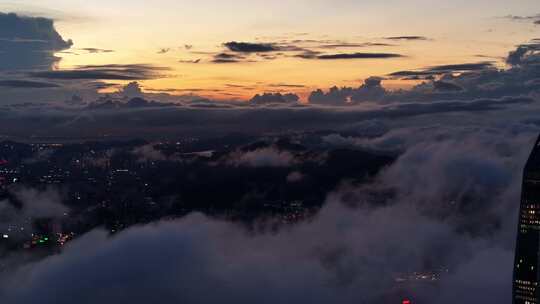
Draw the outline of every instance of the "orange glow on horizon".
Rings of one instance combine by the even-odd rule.
[[[526,25],[505,23],[500,20],[484,20],[483,27],[457,26],[449,32],[446,23],[434,23],[427,29],[424,24],[396,27],[391,24],[380,24],[380,20],[358,18],[367,24],[363,27],[346,28],[339,22],[323,30],[318,23],[289,29],[262,26],[256,29],[231,27],[227,24],[219,24],[215,20],[213,25],[187,24],[182,27],[171,27],[176,21],[166,12],[158,11],[170,17],[148,14],[151,21],[141,24],[135,22],[134,16],[146,16],[143,11],[133,12],[133,16],[112,16],[98,21],[78,22],[57,22],[56,27],[65,39],[73,39],[75,44],[67,52],[56,54],[62,58],[59,69],[68,69],[83,65],[128,64],[149,64],[172,69],[163,78],[139,81],[147,93],[164,93],[181,96],[190,94],[220,100],[248,100],[255,95],[267,92],[296,93],[305,102],[310,92],[316,89],[327,90],[331,87],[359,87],[365,79],[371,76],[387,77],[390,73],[406,70],[415,70],[438,65],[492,61],[502,65],[503,59],[514,46],[530,39],[530,34],[525,31],[518,31]],[[212,62],[212,56],[222,52],[232,53],[224,47],[223,43],[228,41],[241,41],[257,43],[272,43],[323,54],[366,53],[385,53],[398,54],[403,57],[381,59],[325,60],[298,58],[299,51],[285,50],[269,54],[272,60],[254,53],[235,53],[246,58],[237,63],[217,64]],[[389,90],[408,89],[420,82],[385,79],[382,85]],[[391,41],[383,39],[400,32],[425,35],[428,39],[417,41]],[[82,50],[91,47],[111,50],[111,52],[91,54]],[[377,30],[366,33],[362,29],[369,25]],[[486,31],[484,27],[496,28],[500,31]],[[324,47],[331,44],[343,46],[332,48]],[[101,92],[114,92],[114,87]],[[508,37],[508,30],[517,33]],[[336,36],[327,33],[347,33]],[[100,10],[91,5],[90,10]],[[114,12],[103,12],[107,16]],[[166,31],[167,35],[157,35]],[[121,81],[113,82],[120,84],[126,83]],[[444,35],[439,31],[445,29]],[[481,22],[475,19],[470,22]],[[112,26],[116,30],[111,33]],[[160,52],[161,48],[168,52]]]

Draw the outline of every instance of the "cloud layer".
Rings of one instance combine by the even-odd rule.
[[[6,303],[33,302],[38,299],[43,303],[68,303],[79,298],[83,303],[110,302],[146,303],[159,294],[161,302],[214,303],[220,299],[240,303],[328,302],[351,303],[399,302],[405,297],[420,302],[443,303],[507,303],[510,298],[513,241],[517,217],[521,169],[529,151],[520,147],[532,145],[537,128],[527,128],[518,124],[501,126],[492,122],[479,129],[472,124],[455,127],[423,122],[423,134],[415,127],[394,126],[384,135],[364,140],[363,145],[378,146],[391,138],[400,139],[406,152],[370,184],[362,187],[345,184],[329,195],[327,204],[313,220],[276,232],[249,232],[236,225],[194,214],[175,222],[164,222],[131,229],[113,237],[99,230],[90,233],[70,244],[64,253],[27,266],[3,278],[0,293]],[[414,272],[435,271],[440,281],[436,283],[397,281]],[[376,192],[393,194],[382,199]],[[482,294],[476,290],[490,290]]]
[[[51,19],[34,17],[25,17],[14,14],[10,14],[0,13],[0,54],[0,70],[49,69],[60,60],[54,53],[68,49],[74,44],[71,40],[64,40],[56,30]]]

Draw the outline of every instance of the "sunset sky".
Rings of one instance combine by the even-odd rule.
[[[16,1],[0,1],[0,11],[54,19],[56,29],[63,39],[73,39],[73,46],[55,55],[62,58],[55,68],[62,70],[84,65],[133,64],[149,64],[170,69],[154,79],[140,80],[146,92],[164,92],[177,95],[192,93],[217,99],[248,99],[258,92],[295,92],[303,98],[313,89],[334,86],[359,86],[366,77],[373,76],[384,77],[393,72],[447,64],[475,63],[489,61],[504,68],[504,59],[515,46],[537,38],[540,27],[531,21],[538,6],[538,0],[432,1],[422,0],[400,1],[305,0],[285,1],[234,0],[230,1],[189,1],[165,0],[149,2],[141,0],[96,1],[50,0],[20,0]],[[258,52],[233,51],[225,46],[226,42],[242,42],[275,47],[272,51]],[[410,87],[419,81],[388,79],[383,82],[385,87],[392,89]],[[355,58],[324,59],[319,57],[359,53]],[[225,60],[216,60],[222,53],[236,57]],[[370,54],[383,54],[382,58],[371,58]],[[108,81],[114,83],[123,84],[127,81]]]

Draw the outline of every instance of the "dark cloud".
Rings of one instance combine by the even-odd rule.
[[[138,82],[131,82],[126,85],[120,89],[119,94],[129,98],[142,97],[144,96],[142,89],[142,88]]]
[[[308,50],[304,50],[303,52],[293,56],[298,58],[307,59],[332,60],[362,59],[389,59],[394,58],[405,57],[403,55],[391,53],[360,53],[362,52],[353,53],[326,54],[318,51]]]
[[[188,106],[191,108],[200,109],[232,109],[236,107],[233,105],[228,104],[224,103],[219,103],[213,102],[209,100],[201,100],[189,104]],[[224,93],[225,96],[228,93]],[[231,96],[233,95],[228,95]]]
[[[314,58],[324,60],[330,60],[353,59],[386,59],[404,57],[403,55],[391,53],[343,53],[339,54],[327,54],[319,55]]]
[[[377,42],[352,42],[341,40],[317,39],[296,39],[292,40],[282,40],[276,43],[280,50],[285,51],[306,51],[310,49],[339,49],[343,48],[348,49],[358,48],[379,47],[386,47],[397,46],[393,44]]]
[[[445,65],[435,66],[428,68],[429,71],[442,72],[454,72],[473,71],[477,71],[482,70],[493,67],[493,64],[490,62],[481,62],[479,63],[457,64],[449,65]]]
[[[265,93],[261,95],[258,94],[253,97],[250,101],[250,103],[258,105],[267,104],[280,104],[295,103],[299,101],[299,97],[295,94],[287,93],[288,94],[274,93]]]
[[[411,41],[416,40],[430,40],[426,37],[422,36],[394,36],[390,37],[386,37],[383,39],[392,40],[409,40]]]
[[[528,44],[519,45],[516,50],[512,51],[509,55],[506,61],[508,64],[516,66],[536,64],[540,64],[540,43],[532,43]]]
[[[214,54],[212,61],[214,63],[219,63],[217,64],[226,63],[235,63],[242,62],[246,61],[246,57],[241,55],[228,53],[219,53],[215,55]]]
[[[456,73],[487,70],[495,68],[492,62],[480,62],[476,63],[455,64],[447,65],[443,65],[427,67],[423,69],[415,71],[400,71],[389,74],[389,76],[399,78],[407,78],[416,77],[420,79],[422,78],[449,73]]]
[[[233,52],[248,53],[259,53],[268,52],[279,51],[279,48],[273,44],[267,43],[256,43],[240,42],[232,41],[223,44],[228,50]]]
[[[449,82],[441,81],[434,81],[433,83],[435,91],[461,91],[464,89],[463,88],[455,84]]]
[[[162,102],[150,101],[140,97],[134,97],[127,100],[121,100],[110,98],[103,98],[97,101],[90,103],[87,108],[89,110],[96,110],[115,111],[125,109],[140,109],[151,108],[172,107],[176,105],[174,104]]]
[[[170,68],[161,67],[145,64],[130,64],[126,65],[114,64],[108,65],[96,65],[80,66],[75,69],[67,70],[58,70],[48,71],[32,72],[28,75],[32,77],[47,79],[66,80],[140,80],[161,78],[164,77],[163,72],[168,71]]]
[[[536,95],[540,89],[540,76],[538,68],[540,64],[540,46],[534,43],[520,46],[509,54],[507,61],[511,68],[504,70],[499,70],[490,62],[470,63],[434,66],[416,71],[401,71],[390,74],[391,78],[408,79],[420,79],[427,80],[409,90],[388,91],[380,86],[366,86],[366,83],[358,88],[345,87],[341,88],[333,87],[327,92],[318,89],[310,94],[310,102],[328,105],[352,105],[365,101],[390,103],[395,102],[429,102],[435,100],[445,100],[449,101],[483,99],[502,99],[513,96],[518,97]]]
[[[533,21],[534,24],[540,24],[540,14],[536,14],[536,15],[523,16],[513,15],[508,15],[501,18],[507,19],[513,21],[524,21],[528,22]]]
[[[53,136],[60,138],[98,137],[105,133],[112,137],[134,137],[155,140],[167,138],[174,139],[184,135],[205,137],[209,136],[214,137],[231,133],[236,133],[256,135],[267,132],[283,132],[293,130],[301,131],[334,129],[346,125],[374,119],[387,120],[397,120],[425,116],[434,117],[447,113],[459,113],[463,115],[470,113],[484,113],[506,111],[510,108],[521,109],[525,107],[535,108],[535,98],[515,97],[511,98],[443,101],[437,101],[434,94],[429,102],[400,102],[368,108],[345,104],[349,107],[314,106],[297,106],[297,103],[269,104],[248,106],[247,103],[220,103],[209,100],[199,103],[188,103],[184,106],[178,105],[163,107],[163,104],[151,104],[147,107],[126,107],[124,101],[105,103],[109,100],[104,98],[103,106],[90,107],[77,111],[65,111],[45,108],[39,111],[11,108],[7,111],[0,110],[0,128],[5,136],[28,137],[36,140]],[[74,119],[83,114],[93,119]],[[523,113],[534,113],[530,110]],[[69,124],[69,128],[64,127]]]
[[[388,75],[388,76],[393,77],[405,79],[417,79],[430,78],[440,73],[434,73],[433,71],[425,70],[411,71],[413,70],[406,70],[402,71],[394,72]]]
[[[0,80],[0,87],[13,88],[53,88],[60,87],[58,84],[43,82],[27,80]]]
[[[226,58],[221,58],[216,61],[219,63],[223,63],[245,61],[254,61],[252,60],[246,60],[248,55],[261,59],[272,60],[284,57],[294,57],[306,59],[319,59],[323,60],[342,59],[376,59],[402,57],[402,55],[389,53],[352,53],[326,54],[312,49],[328,49],[351,48],[361,48],[377,46],[391,46],[390,44],[382,43],[355,43],[333,40],[283,40],[275,43],[263,43],[229,42],[223,44],[229,52],[242,53],[241,58],[236,58],[232,59]],[[309,44],[309,48],[303,47]],[[289,55],[286,53],[294,53]]]
[[[382,86],[381,83],[383,79],[378,77],[370,77],[365,80],[363,85],[356,89],[350,88],[343,88],[333,87],[326,93],[321,90],[320,89],[312,92],[309,97],[309,102],[314,104],[333,105],[340,105],[353,104],[362,101],[377,101],[386,96],[387,92]]]
[[[105,89],[116,88],[120,86],[119,84],[110,83],[100,82],[96,82],[92,84],[92,87],[100,90],[103,89]]]
[[[294,55],[294,57],[305,59],[316,59],[322,52],[310,50],[305,50],[299,54]]]
[[[46,18],[30,17],[25,17],[10,13],[11,14],[0,13],[0,54],[0,70],[37,69],[49,69],[61,59],[55,56],[55,52],[59,52],[70,48],[73,44],[71,40],[64,40],[54,27],[54,21]]]

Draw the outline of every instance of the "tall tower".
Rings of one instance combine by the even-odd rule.
[[[539,137],[528,160],[524,170],[517,239],[514,265],[513,288],[513,304],[540,304],[539,275],[540,235],[540,137]]]

